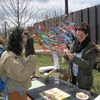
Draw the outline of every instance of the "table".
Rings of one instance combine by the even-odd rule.
[[[60,80],[59,84],[55,84],[54,81],[54,77],[50,76],[49,79],[49,81],[47,82],[44,81],[44,78],[42,78],[36,79],[39,81],[43,83],[44,84],[46,85],[44,86],[43,86],[35,88],[32,89],[31,87],[31,89],[27,91],[27,95],[33,100],[37,100],[36,99],[41,97],[39,93],[52,88],[56,87],[61,90],[62,90],[67,93],[72,95],[66,99],[63,100],[78,100],[76,97],[76,93],[79,92],[83,92],[89,95],[90,98],[87,100],[94,100],[98,95],[94,93],[89,92],[91,91],[85,91],[87,90],[80,89],[76,86],[72,84],[61,79]],[[43,100],[42,98],[41,100]]]

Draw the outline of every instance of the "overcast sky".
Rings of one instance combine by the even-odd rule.
[[[72,12],[82,9],[96,5],[99,5],[100,4],[100,0],[68,0],[68,4],[69,12]],[[64,11],[65,7],[65,0],[43,0],[44,5],[43,6],[43,7],[48,9],[51,8],[55,7],[56,8],[60,8],[61,7]]]
[[[55,9],[58,15],[59,16],[65,14],[65,0],[42,0],[39,5],[40,8],[40,10],[41,8],[40,13],[42,13],[46,12],[47,9],[47,14],[48,13],[52,13],[54,10]],[[83,9],[97,5],[99,5],[100,4],[100,0],[68,0],[68,11],[69,13],[72,12]],[[41,17],[41,15],[38,16]]]
[[[41,0],[41,2],[39,2],[38,6],[36,8],[40,9],[38,13],[37,12],[38,18],[36,15],[36,19],[35,17],[33,22],[33,19],[29,21],[30,22],[26,24],[29,25],[33,25],[31,24],[37,21],[40,21],[42,18],[41,13],[43,13],[44,14],[45,12],[45,15],[49,13],[49,14],[53,14],[51,13],[55,11],[54,10],[56,11],[58,16],[66,14],[65,13],[65,0]],[[68,0],[68,9],[69,13],[72,12],[83,9],[97,5],[99,5],[100,0]],[[36,2],[34,4],[38,1],[36,0],[32,0],[31,5],[33,1],[34,2]],[[36,6],[32,6],[34,7]]]

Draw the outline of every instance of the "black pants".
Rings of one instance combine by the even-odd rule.
[[[73,75],[72,74],[72,78],[71,83],[75,85],[76,85],[76,83],[77,77]]]
[[[75,85],[76,85],[77,81],[77,77],[73,75],[72,74],[72,79],[71,83]],[[90,88],[84,88],[80,87],[78,88],[90,91]]]

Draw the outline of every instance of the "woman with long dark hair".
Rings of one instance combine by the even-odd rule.
[[[9,79],[7,84],[8,88],[8,96],[9,100],[27,100],[27,97],[26,92],[31,85],[31,81],[30,76],[35,69],[37,60],[36,59],[35,55],[33,56],[34,55],[29,55],[26,60],[26,62],[23,58],[22,54],[23,48],[26,42],[26,38],[23,32],[24,30],[21,28],[16,28],[18,27],[14,28],[11,32],[7,43],[7,47],[5,51],[3,53],[1,57],[0,66],[1,72],[0,74],[3,81],[6,81],[4,80],[8,77],[11,79]],[[22,94],[20,94],[20,91],[16,91],[18,90],[14,87],[13,83],[14,84],[22,91]]]

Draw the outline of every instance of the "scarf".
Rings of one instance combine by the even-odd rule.
[[[73,48],[73,52],[78,53],[80,53],[88,44],[91,40],[89,36],[88,35],[84,41],[80,43],[77,39],[76,37]]]

